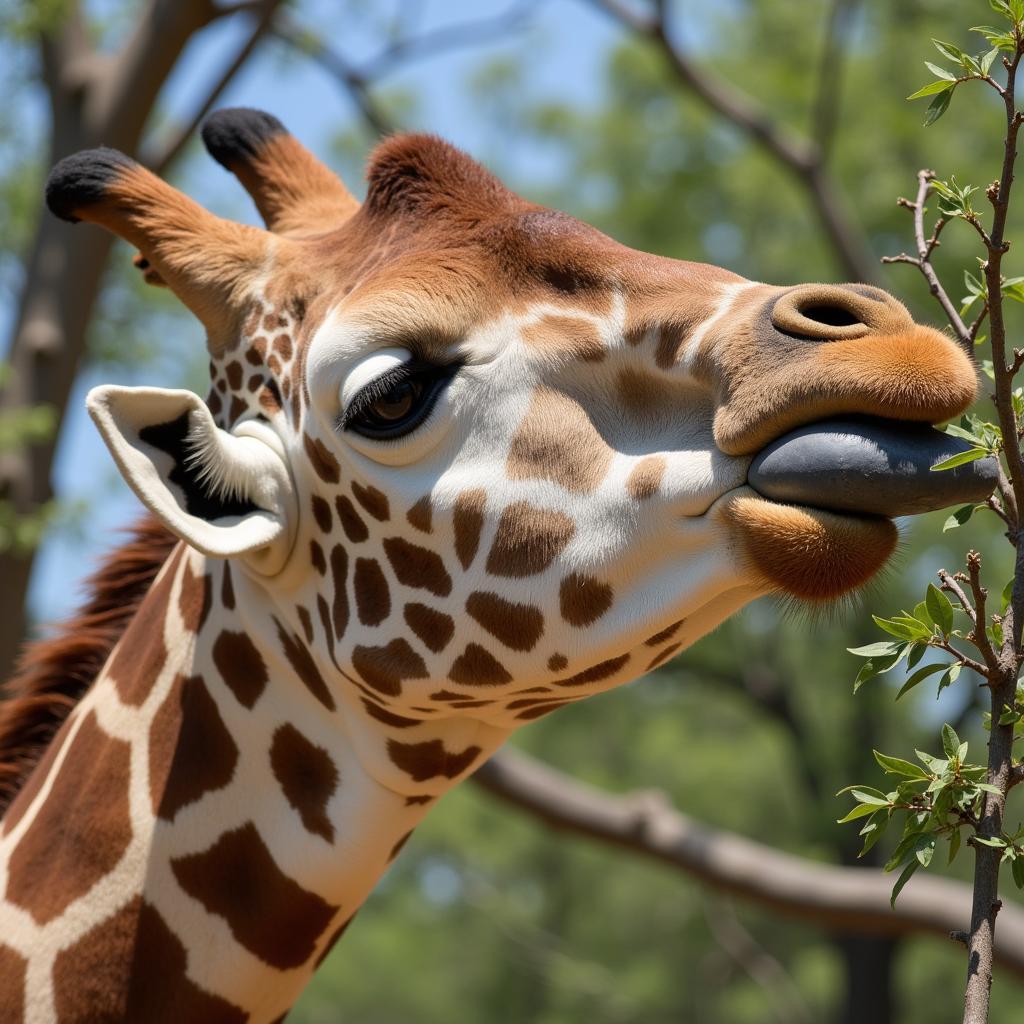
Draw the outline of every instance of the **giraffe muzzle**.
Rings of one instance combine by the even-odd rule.
[[[971,444],[926,425],[865,417],[843,417],[804,425],[773,441],[755,457],[748,473],[749,485],[770,500],[839,512],[892,517],[919,514],[957,504],[984,501],[996,487],[998,468],[994,456],[973,460],[939,472],[932,467],[971,449]]]

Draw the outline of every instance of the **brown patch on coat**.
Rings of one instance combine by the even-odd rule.
[[[403,610],[404,620],[413,632],[430,651],[437,653],[443,651],[453,637],[455,628],[454,620],[448,615],[420,603],[412,602],[405,605]]]
[[[329,534],[333,525],[331,509],[327,501],[318,495],[313,495],[311,499],[311,506],[315,521],[321,532]]]
[[[413,719],[397,715],[363,696],[361,702],[367,714],[379,722],[394,728],[407,728],[422,724],[421,720]]]
[[[409,830],[393,846],[388,856],[388,863],[393,862],[399,854],[412,835],[414,830]]]
[[[366,540],[369,535],[366,525],[359,515],[351,501],[347,496],[341,495],[336,498],[336,508],[340,522],[347,538],[353,543],[360,543]]]
[[[224,630],[218,636],[212,647],[212,658],[224,682],[243,706],[251,709],[263,693],[269,678],[266,666],[262,656],[247,633]]]
[[[586,412],[577,402],[560,392],[538,386],[534,391],[530,404],[512,440],[506,464],[506,473],[511,480],[546,480],[554,482],[574,493],[587,494],[593,492],[605,477],[613,459],[613,451],[597,431]]]
[[[81,723],[47,797],[11,855],[5,896],[10,902],[27,910],[38,924],[45,924],[60,914],[114,868],[129,845],[132,834],[129,803],[130,745],[101,731],[95,712],[90,711]]]
[[[374,689],[388,696],[399,696],[402,691],[402,682],[408,679],[423,679],[428,677],[427,669],[422,659],[404,638],[394,638],[385,646],[356,646],[352,655],[353,666],[364,681]]]
[[[241,387],[243,380],[243,368],[240,362],[233,360],[227,364],[225,370],[227,379],[230,388],[237,391]]]
[[[184,546],[176,553],[163,578],[150,590],[114,652],[106,671],[115,683],[119,697],[126,704],[137,708],[144,703],[168,657],[164,639],[164,624],[175,575],[174,569],[178,560],[184,556]]]
[[[420,782],[439,777],[453,779],[467,770],[482,753],[480,746],[471,746],[458,753],[449,752],[439,738],[419,743],[405,744],[390,738],[387,743],[388,754],[394,764],[415,781]]]
[[[388,521],[390,517],[389,503],[386,495],[373,486],[364,486],[353,480],[352,487],[352,493],[361,506],[374,518],[382,522]]]
[[[336,458],[320,440],[311,438],[308,434],[303,433],[303,442],[306,453],[317,475],[328,484],[337,484],[340,479],[340,467]]]
[[[549,657],[547,664],[548,669],[553,672],[559,672],[568,666],[568,659],[563,655],[559,653],[555,653]]]
[[[322,576],[326,575],[327,567],[323,549],[319,543],[315,540],[310,540],[310,560],[312,565],[317,573]]]
[[[490,686],[503,685],[511,682],[513,677],[503,665],[483,647],[471,642],[454,662],[447,676],[451,681],[468,686]]]
[[[626,491],[635,500],[639,501],[648,499],[657,493],[667,465],[665,458],[661,456],[650,455],[643,458],[632,469],[626,481]]]
[[[54,998],[58,1024],[94,1024],[98,1022],[137,1021],[149,1024],[178,1024],[189,1021],[211,1024],[243,1024],[250,1019],[248,1013],[220,997],[204,991],[187,976],[187,954],[184,946],[154,907],[137,896],[115,913],[97,924],[57,955],[53,969]]]
[[[456,555],[463,569],[468,570],[477,552],[484,520],[484,510],[486,503],[486,491],[482,488],[463,491],[457,497],[453,511],[453,524]]]
[[[516,719],[524,721],[534,720],[542,717],[560,708],[572,703],[574,701],[562,701],[534,707],[524,710],[516,715]]]
[[[231,610],[235,609],[235,596],[230,566],[230,562],[224,561],[221,591],[221,602],[226,609]]]
[[[307,644],[312,644],[314,637],[314,629],[312,619],[308,610],[302,605],[297,605],[296,610],[303,632]]]
[[[682,648],[682,643],[676,643],[671,645],[654,657],[648,665],[646,671],[650,671],[662,664],[670,658]]]
[[[0,943],[0,1019],[15,1024],[23,1019],[25,1000],[26,970],[28,961],[10,947]]]
[[[281,411],[283,407],[279,390],[275,381],[270,379],[258,394],[258,401],[260,406],[270,417]]]
[[[577,317],[558,315],[546,315],[538,321],[525,327],[522,332],[523,342],[530,348],[541,354],[563,354],[588,362],[598,362],[604,359],[606,352],[599,330],[593,322]]]
[[[645,645],[653,647],[658,646],[670,639],[677,633],[685,621],[685,619],[680,619],[647,639]]]
[[[383,540],[385,553],[399,582],[406,586],[426,590],[440,597],[448,597],[452,588],[452,582],[441,558],[436,552],[411,543],[400,537],[394,537]]]
[[[293,355],[293,347],[290,335],[286,333],[276,337],[273,344],[274,351],[286,362],[291,360]]]
[[[298,814],[306,830],[320,836],[330,843],[334,841],[335,829],[327,814],[327,805],[338,787],[339,772],[327,750],[313,743],[289,723],[284,723],[274,733],[269,755],[272,770],[288,802]]]
[[[390,615],[391,607],[390,593],[387,581],[376,559],[357,558],[355,564],[353,586],[358,616],[361,623],[368,626],[375,626],[380,624]]]
[[[574,573],[565,577],[560,584],[559,595],[560,611],[564,620],[574,626],[581,628],[589,626],[607,612],[613,604],[614,594],[611,587],[589,576]]]
[[[332,549],[330,559],[331,572],[333,581],[332,619],[335,640],[340,641],[346,632],[350,615],[350,611],[347,593],[347,580],[348,558],[346,550],[340,545],[335,545]]]
[[[192,572],[191,559],[186,556],[183,568],[179,593],[179,609],[185,630],[198,634],[205,622],[212,605],[212,580],[208,572],[197,575]]]
[[[519,651],[528,651],[534,649],[544,630],[544,618],[540,610],[534,606],[507,601],[498,594],[477,591],[471,594],[466,603],[466,612],[489,633],[511,649]]]
[[[150,797],[155,813],[164,820],[173,821],[179,809],[199,800],[204,794],[226,787],[233,779],[238,760],[238,748],[224,723],[217,705],[200,676],[186,677],[180,674],[175,680],[164,702],[154,717],[149,732]]]
[[[575,524],[571,518],[558,511],[539,508],[523,501],[510,504],[502,513],[486,565],[487,571],[495,576],[518,578],[527,577],[544,571],[564,549],[575,533]]]
[[[317,701],[330,711],[334,711],[336,706],[334,699],[309,650],[298,635],[285,628],[276,618],[272,616],[283,652],[298,677]]]
[[[614,675],[621,670],[630,659],[629,653],[601,662],[568,678],[556,681],[556,685],[563,686],[580,686],[604,680]]]
[[[334,918],[337,909],[312,892],[306,890],[280,870],[253,823],[249,823],[224,834],[208,850],[170,860],[172,871],[184,891],[201,903],[207,912],[225,920],[238,943],[273,967],[282,970],[301,967],[312,958],[318,940]]]
[[[432,504],[430,495],[424,495],[406,512],[406,519],[413,527],[423,533],[430,534],[432,530]]]

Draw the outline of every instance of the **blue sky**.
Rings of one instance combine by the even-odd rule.
[[[489,137],[485,109],[475,100],[469,81],[481,63],[505,55],[524,58],[529,69],[529,91],[586,107],[598,101],[602,68],[610,47],[621,37],[618,27],[583,0],[553,0],[539,7],[525,28],[493,41],[414,62],[386,79],[383,84],[414,96],[416,110],[407,127],[434,132],[478,155]],[[203,351],[199,326],[173,321],[171,329],[176,337],[152,339],[171,354],[142,373],[117,373],[108,368],[86,374],[74,391],[61,439],[54,475],[59,496],[71,502],[82,501],[88,510],[78,530],[56,532],[42,547],[30,595],[32,610],[45,623],[71,612],[80,596],[76,584],[116,539],[116,530],[136,517],[141,506],[121,481],[84,410],[84,395],[90,387],[102,382],[182,386],[188,351]],[[328,73],[304,58],[284,60],[278,43],[259,51],[226,91],[218,106],[251,106],[270,110],[315,152],[328,153],[331,139],[354,121],[353,103]],[[185,118],[247,32],[245,20],[235,17],[215,26],[193,40],[169,81],[160,102],[160,122]],[[396,2],[375,5],[309,0],[296,5],[296,18],[320,33],[357,65],[375,55],[381,43],[372,19],[399,6]],[[175,170],[174,181],[218,214],[254,220],[252,207],[232,179],[201,152],[192,152]],[[419,4],[419,31],[493,17],[510,8],[509,0],[423,0]],[[510,138],[501,158],[521,186],[559,173],[548,157]],[[26,112],[32,135],[45,130],[44,105],[28,102]],[[118,5],[99,0],[91,6],[101,14]],[[9,315],[0,322],[5,335],[10,329]],[[128,258],[120,247],[113,258]]]

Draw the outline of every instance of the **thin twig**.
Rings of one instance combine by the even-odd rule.
[[[962,347],[969,353],[973,352],[973,340],[981,321],[968,328],[939,280],[931,261],[931,256],[938,244],[938,235],[949,218],[939,218],[930,237],[926,236],[924,224],[925,203],[935,172],[923,168],[918,173],[918,187],[916,199],[912,202],[902,197],[897,204],[912,211],[917,257],[912,257],[903,252],[897,256],[881,258],[883,263],[907,263],[916,267],[926,279],[931,293],[940,304]]]
[[[197,107],[191,116],[161,148],[151,153],[144,153],[140,161],[160,176],[176,160],[190,140],[194,138],[199,126],[227,87],[250,58],[258,45],[270,28],[282,0],[259,0],[251,4],[237,4],[223,13],[232,14],[243,11],[257,15],[245,41],[236,54],[207,91],[204,99]]]

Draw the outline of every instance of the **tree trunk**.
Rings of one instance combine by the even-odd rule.
[[[847,934],[835,936],[834,942],[843,959],[845,970],[845,985],[844,1000],[835,1018],[837,1024],[895,1024],[893,985],[895,957],[899,947],[899,939]]]

